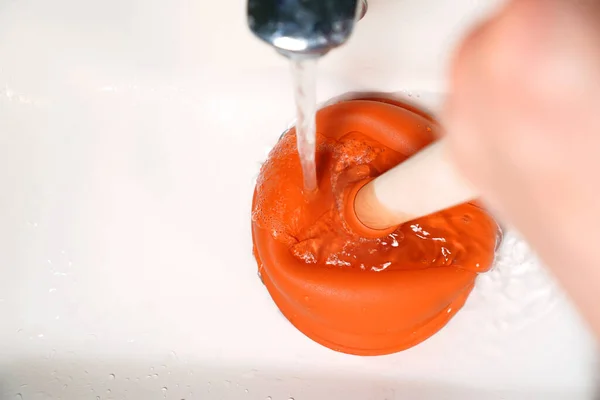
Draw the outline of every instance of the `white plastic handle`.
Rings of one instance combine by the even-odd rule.
[[[467,180],[460,175],[448,157],[446,141],[442,139],[428,146],[407,160],[388,171],[367,184],[358,193],[355,200],[355,211],[358,218],[367,227],[375,229],[385,229],[472,200],[477,197],[477,193]]]

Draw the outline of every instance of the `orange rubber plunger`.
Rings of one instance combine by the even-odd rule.
[[[426,339],[443,327],[462,306],[471,290],[478,273],[487,271],[492,264],[498,228],[494,220],[479,206],[468,202],[387,230],[368,229],[355,216],[352,200],[363,185],[406,159],[435,140],[437,125],[422,113],[399,105],[372,100],[352,100],[328,106],[317,113],[317,151],[316,156],[319,191],[310,195],[304,195],[301,168],[295,144],[295,133],[293,129],[280,140],[261,169],[254,195],[252,217],[254,251],[264,283],[273,299],[282,312],[301,332],[322,345],[341,352],[363,355],[387,354],[411,347]]]

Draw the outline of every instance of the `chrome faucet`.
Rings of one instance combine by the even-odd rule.
[[[321,57],[331,50],[345,43],[351,35],[356,21],[362,17],[366,11],[366,0],[248,0],[247,16],[250,29],[259,38],[272,46],[280,53],[289,58],[296,59]]]

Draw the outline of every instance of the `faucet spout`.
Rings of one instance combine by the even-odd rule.
[[[280,53],[289,58],[296,59],[321,57],[331,50],[345,43],[352,33],[355,23],[366,12],[366,0],[248,0],[247,15],[249,27],[256,36],[273,47]]]

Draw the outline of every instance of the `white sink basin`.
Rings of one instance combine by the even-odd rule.
[[[281,316],[256,276],[256,267],[251,253],[250,202],[259,164],[294,115],[290,79],[285,61],[250,35],[244,22],[245,1],[206,1],[112,0],[89,2],[70,0],[9,0],[0,2],[0,264],[0,398],[5,399],[321,399],[592,399],[596,357],[594,342],[564,296],[513,232],[506,235],[496,270],[482,277],[466,306],[440,333],[413,349],[391,356],[364,358],[335,353],[308,340]],[[498,2],[486,0],[371,0],[369,10],[350,43],[320,63],[319,101],[350,91],[370,90],[401,93],[435,110],[442,97],[450,50],[466,29]]]

